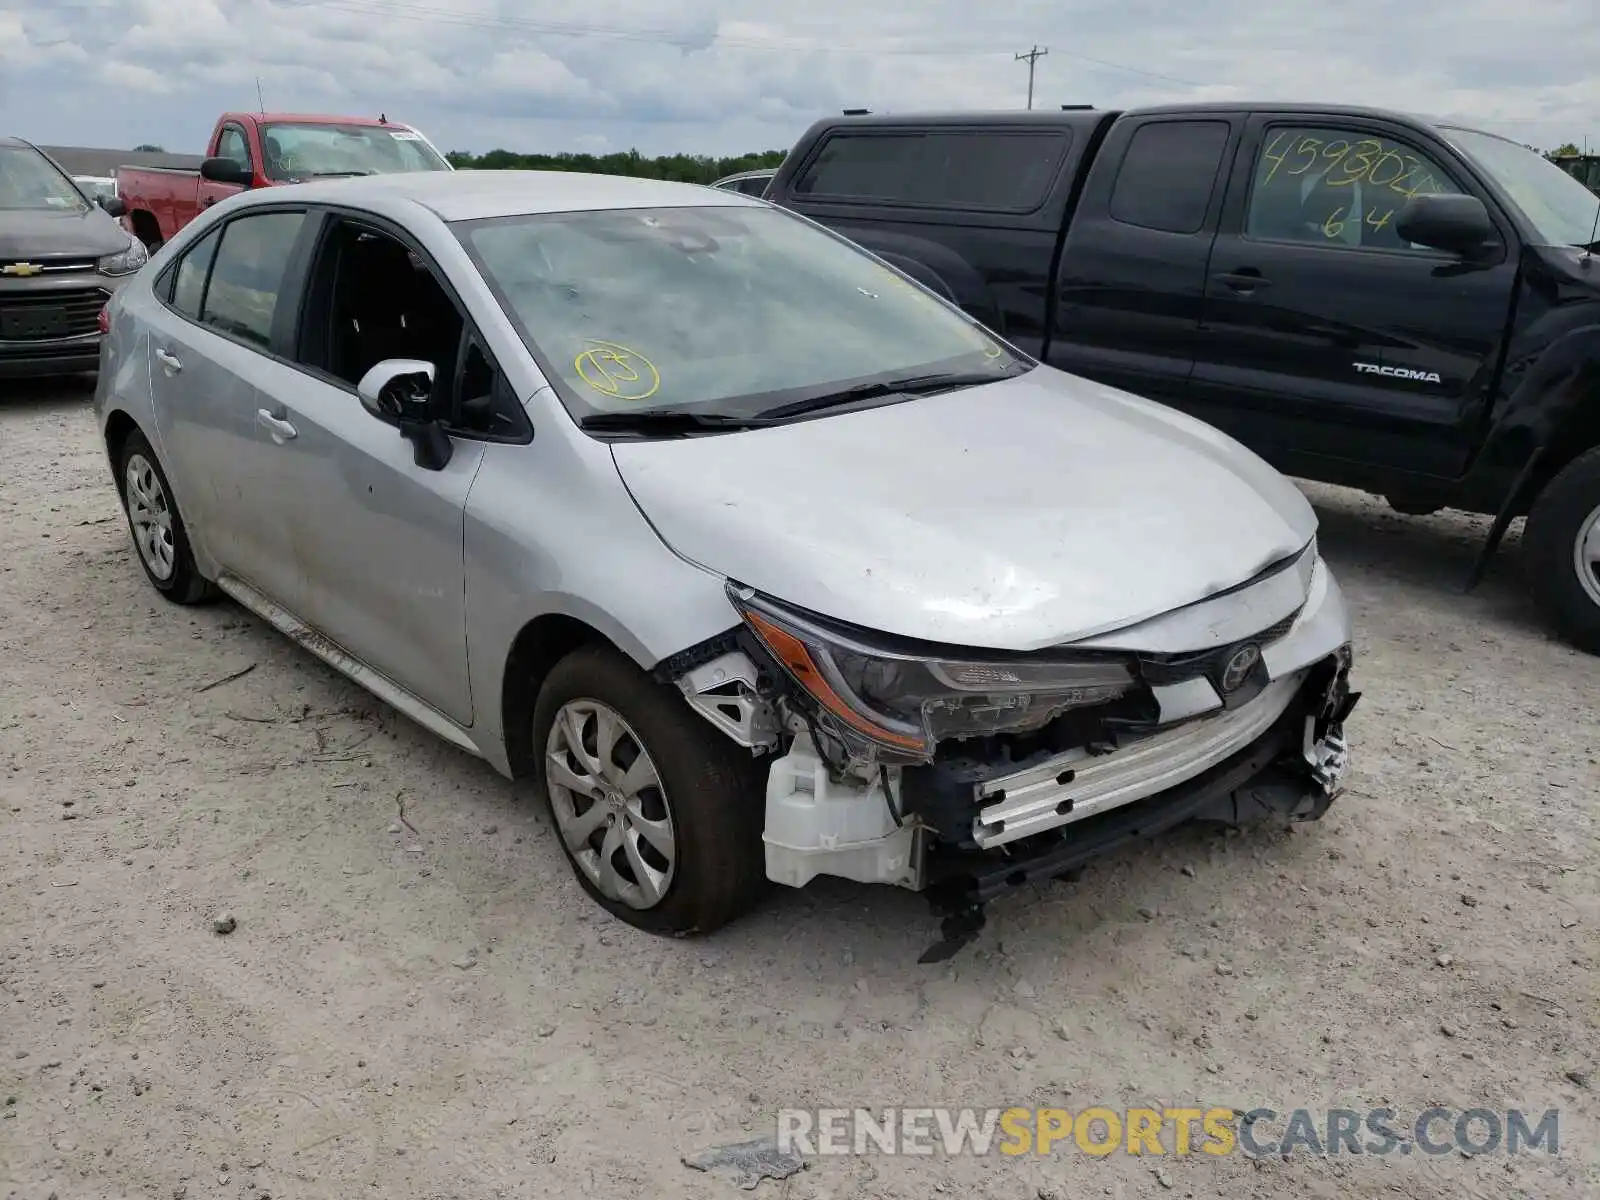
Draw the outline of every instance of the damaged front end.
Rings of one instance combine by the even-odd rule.
[[[1300,821],[1319,819],[1337,795],[1347,756],[1342,726],[1359,695],[1350,690],[1349,625],[1342,598],[1312,544],[1301,554],[1241,589],[1116,637],[1034,653],[958,652],[863,633],[729,584],[744,627],[668,666],[690,704],[737,742],[772,758],[767,777],[765,855],[768,878],[795,887],[823,874],[923,891],[943,919],[942,936],[923,961],[945,959],[982,930],[986,902],[1025,883],[1064,876],[1100,855],[1194,819],[1241,824],[1267,817]]]

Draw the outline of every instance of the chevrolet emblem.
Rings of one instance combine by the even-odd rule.
[[[39,264],[23,262],[9,264],[0,269],[0,275],[16,277],[29,277],[43,273],[44,267]]]

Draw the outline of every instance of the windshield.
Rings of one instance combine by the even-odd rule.
[[[376,174],[449,170],[449,166],[418,133],[398,126],[275,123],[264,126],[262,134],[266,176],[280,182],[337,174]]]
[[[1600,210],[1600,199],[1561,168],[1530,149],[1503,138],[1476,131],[1451,128],[1444,131],[1450,141],[1498,183],[1531,224],[1539,241],[1547,245],[1589,245],[1595,238],[1596,217]]]
[[[87,206],[83,197],[69,179],[38,151],[26,146],[0,146],[0,210],[39,210],[69,212],[83,212]]]
[[[776,208],[727,207],[608,210],[457,222],[454,229],[576,419],[596,413],[690,407],[699,412],[739,417],[866,383],[942,373],[1005,376],[1022,364],[974,324],[850,244]]]

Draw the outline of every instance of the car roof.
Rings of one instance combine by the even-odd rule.
[[[956,126],[981,127],[986,125],[1076,127],[1095,123],[1109,117],[1224,114],[1243,112],[1270,114],[1286,112],[1314,115],[1398,119],[1426,125],[1471,128],[1469,124],[1384,108],[1320,103],[1239,101],[1181,102],[1122,110],[1073,106],[1059,109],[904,112],[891,114],[853,113],[825,118],[817,125],[838,128],[863,128],[909,126]]]
[[[629,177],[571,172],[474,170],[399,173],[310,182],[254,191],[239,196],[240,205],[282,203],[294,199],[314,203],[389,206],[395,201],[410,201],[448,222],[533,214],[630,208],[758,206],[757,200],[699,185]]]
[[[378,128],[395,128],[408,131],[412,128],[405,123],[393,121],[381,121],[377,118],[361,116],[290,113],[247,113],[259,124],[304,124],[366,126]],[[228,114],[234,117],[241,114]]]

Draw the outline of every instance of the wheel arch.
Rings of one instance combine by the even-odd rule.
[[[527,778],[533,773],[536,761],[531,740],[531,721],[539,690],[549,672],[562,658],[583,646],[598,643],[621,649],[614,640],[590,623],[567,613],[544,613],[526,622],[517,633],[506,656],[502,677],[500,701],[502,728],[509,772],[513,779]]]
[[[119,496],[122,492],[124,485],[118,465],[123,448],[131,434],[137,432],[148,438],[135,419],[123,409],[114,409],[108,415],[104,423],[103,434],[106,449],[111,465]]]
[[[152,251],[163,243],[159,221],[149,210],[136,209],[127,214],[133,233],[145,244],[146,248]]]

